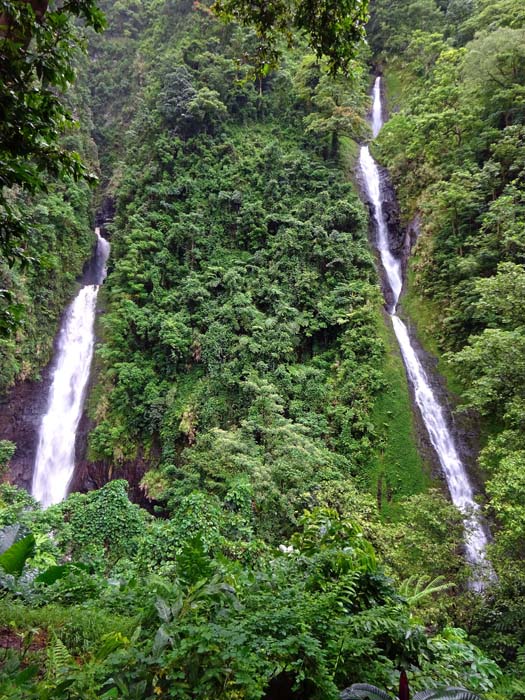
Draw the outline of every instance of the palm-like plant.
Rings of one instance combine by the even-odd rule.
[[[439,576],[432,579],[431,576],[425,575],[420,576],[414,575],[407,579],[400,585],[399,590],[400,594],[405,597],[409,606],[413,606],[420,602],[421,600],[454,587],[455,583],[447,582],[444,576]]]
[[[431,689],[419,691],[413,696],[412,700],[481,700],[479,696],[463,688],[455,687],[443,687],[441,688]],[[374,686],[366,684],[355,684],[341,692],[341,700],[394,700],[386,692]],[[403,696],[400,690],[400,700]],[[408,694],[403,697],[408,698]],[[409,693],[407,687],[406,693]]]

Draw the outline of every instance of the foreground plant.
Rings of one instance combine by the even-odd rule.
[[[444,687],[419,691],[413,696],[412,700],[481,700],[479,696],[463,688],[455,687]],[[372,685],[364,684],[355,684],[341,693],[341,700],[392,700],[391,696],[384,691]],[[406,677],[403,673],[400,681],[399,700],[409,700],[410,696]]]

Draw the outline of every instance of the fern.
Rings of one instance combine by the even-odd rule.
[[[414,695],[413,700],[480,700],[479,696],[463,688],[451,687],[446,687],[444,688],[433,689],[420,691]]]
[[[47,661],[46,674],[47,680],[53,682],[59,679],[69,668],[72,664],[73,660],[69,652],[63,642],[56,635],[51,641],[47,648]]]
[[[352,686],[341,693],[341,700],[392,700],[392,698],[384,691],[374,686],[367,684],[353,684]]]
[[[525,646],[523,645],[517,649],[516,654],[516,663],[519,668],[525,668]]]
[[[420,691],[414,695],[413,700],[481,700],[479,696],[463,688],[451,687],[432,689]],[[366,684],[353,684],[352,686],[341,693],[341,700],[392,700],[392,698],[384,691],[374,686]]]
[[[456,584],[446,581],[444,576],[439,576],[433,579],[427,575],[418,576],[414,574],[401,584],[399,589],[401,594],[405,597],[409,605],[414,605],[423,599],[452,588]]]

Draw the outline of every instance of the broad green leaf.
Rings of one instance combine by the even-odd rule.
[[[25,537],[14,544],[0,556],[0,565],[6,573],[18,576],[21,574],[27,559],[33,555],[35,550],[35,539],[32,533]]]

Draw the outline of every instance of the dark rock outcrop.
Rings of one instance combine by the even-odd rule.
[[[70,492],[78,492],[83,493],[100,488],[110,481],[117,479],[125,479],[129,485],[128,493],[131,500],[147,509],[151,509],[153,504],[147,497],[140,485],[143,476],[151,467],[150,461],[145,459],[140,453],[134,460],[126,461],[116,464],[106,460],[90,461],[84,457],[78,460],[74,475],[70,485]]]
[[[388,228],[389,243],[391,252],[394,256],[402,258],[404,267],[409,251],[407,248],[407,230],[402,226],[399,207],[395,191],[388,174],[384,168],[378,166],[381,179],[381,198],[383,215]]]
[[[113,197],[109,196],[105,196],[97,212],[95,219],[95,225],[100,228],[101,235],[105,238],[110,239],[112,235],[108,229],[108,226],[114,218],[116,211],[116,206]]]
[[[34,463],[38,443],[40,423],[47,406],[48,395],[50,382],[50,367],[43,371],[41,381],[32,381],[28,380],[20,382],[10,389],[6,395],[0,397],[0,439],[9,440],[15,443],[17,447],[16,451],[10,462],[10,466],[7,477],[11,482],[29,490],[31,489]]]

